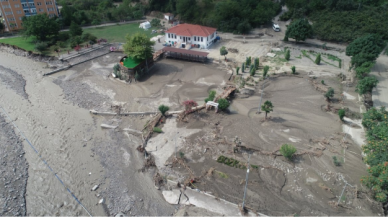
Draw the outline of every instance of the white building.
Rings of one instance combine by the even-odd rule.
[[[164,13],[164,18],[169,21],[174,19],[174,15],[170,13],[166,13],[165,15]]]
[[[177,48],[189,48],[193,45],[199,45],[200,48],[206,49],[215,41],[216,37],[216,29],[214,28],[197,25],[187,24],[180,24],[169,29],[165,32],[166,36],[165,37],[166,42]]]
[[[150,22],[146,21],[146,22],[141,23],[139,27],[140,28],[147,29],[151,28],[151,26]]]

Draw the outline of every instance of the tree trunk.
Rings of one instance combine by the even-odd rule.
[[[265,119],[267,119],[267,112],[265,112]]]

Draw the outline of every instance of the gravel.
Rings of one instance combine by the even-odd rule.
[[[6,86],[14,91],[19,95],[28,100],[28,95],[25,90],[26,82],[26,81],[23,77],[23,76],[12,70],[8,68],[6,68],[0,65],[0,79]]]
[[[93,91],[93,88],[86,83],[82,83],[74,80],[68,80],[64,81],[65,76],[61,76],[56,79],[53,82],[61,87],[65,96],[65,99],[77,105],[82,108],[89,109],[93,109],[97,110],[103,106],[104,102],[109,102],[112,100],[107,96],[103,95]]]
[[[21,140],[15,133],[10,123],[7,123],[4,117],[0,115],[0,181],[0,216],[26,216],[26,202],[25,198],[28,173],[28,164],[24,156],[25,153],[23,149],[23,145]]]

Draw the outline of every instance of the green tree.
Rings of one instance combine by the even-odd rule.
[[[265,113],[265,119],[267,119],[267,114],[271,112],[272,110],[273,112],[274,105],[273,107],[272,102],[267,100],[261,107],[262,111],[266,112]]]
[[[220,49],[220,55],[224,56],[225,58],[226,61],[226,56],[228,53],[227,48],[226,50],[225,46],[222,46]]]
[[[321,54],[318,54],[315,60],[315,64],[320,65],[321,59]]]
[[[46,41],[47,39],[58,35],[59,31],[59,26],[57,22],[53,19],[49,18],[47,14],[38,14],[38,15],[26,17],[23,17],[22,21],[23,23],[23,33],[24,37],[35,36],[38,41]]]
[[[239,73],[240,67],[236,67],[236,74],[239,75]]]
[[[176,9],[177,13],[181,16],[181,19],[186,21],[194,19],[197,11],[196,8],[197,8],[197,4],[196,0],[187,0],[183,1],[177,1],[176,4]]]
[[[353,41],[347,46],[346,51],[346,55],[349,56],[353,56],[364,53],[365,54],[371,54],[376,58],[381,52],[384,48],[386,44],[380,36],[373,34],[368,34]]]
[[[222,110],[224,110],[228,108],[230,104],[229,103],[226,99],[222,98],[220,98],[217,102],[218,104],[219,102],[219,104],[218,108]]]
[[[70,34],[74,37],[77,36],[81,36],[83,32],[82,28],[76,23],[74,22],[72,22],[69,29]]]
[[[356,88],[356,92],[358,92],[360,94],[364,94],[372,91],[373,88],[377,85],[379,81],[377,80],[375,76],[370,76],[372,77],[366,77],[360,80],[357,85]]]
[[[160,20],[155,18],[153,19],[152,19],[150,23],[152,27],[157,27],[161,26]]]
[[[323,95],[325,96],[327,101],[330,101],[330,98],[334,96],[334,89],[330,87],[326,93]]]
[[[255,58],[255,63],[256,71],[259,67],[259,58]]]
[[[290,51],[291,50],[287,49],[285,54],[285,58],[288,62],[290,59]]]
[[[338,114],[341,121],[343,121],[343,120],[345,116],[345,110],[344,109],[340,109],[339,111],[338,109]]]
[[[293,156],[297,150],[296,149],[293,145],[287,144],[283,144],[285,145],[282,145],[280,149],[280,153],[286,158],[291,161]]]
[[[313,32],[312,27],[306,19],[298,19],[294,21],[287,27],[286,34],[285,34],[287,38],[292,38],[296,40],[297,42],[306,40],[308,38],[312,36]]]
[[[165,116],[165,114],[169,109],[169,107],[162,104],[162,106],[161,104],[158,108],[162,115]]]
[[[292,73],[292,74],[296,74],[296,68],[297,67],[293,66],[291,67]]]
[[[243,74],[245,71],[245,63],[242,63],[242,67],[241,68]]]
[[[124,53],[128,56],[134,59],[140,60],[144,60],[152,57],[153,55],[153,48],[154,42],[149,40],[149,38],[143,33],[137,33],[131,36],[127,35],[126,38],[126,42],[123,47]]]
[[[253,76],[255,75],[256,71],[255,67],[252,65],[251,64],[250,71],[250,75]]]
[[[216,95],[216,91],[212,90],[210,92],[209,90],[209,95],[208,96],[205,100],[205,104],[206,103],[209,101],[213,101]]]
[[[267,75],[269,70],[269,66],[265,65],[267,66],[264,66],[263,71],[263,77],[265,78]]]

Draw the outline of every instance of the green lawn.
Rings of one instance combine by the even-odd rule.
[[[125,38],[127,34],[131,35],[138,32],[145,33],[149,38],[156,36],[156,34],[151,34],[152,29],[158,29],[156,28],[151,28],[147,30],[146,30],[139,28],[139,24],[135,23],[131,23],[133,24],[116,25],[103,27],[92,28],[88,29],[84,29],[84,32],[86,32],[90,33],[94,35],[98,38],[104,38],[108,40],[108,42],[120,42],[124,43],[125,42]]]
[[[3,43],[17,46],[28,51],[33,51],[34,49],[34,43],[32,42],[34,38],[32,37],[27,38],[27,39],[23,37],[13,37],[15,38],[10,38],[0,39],[0,43]]]

